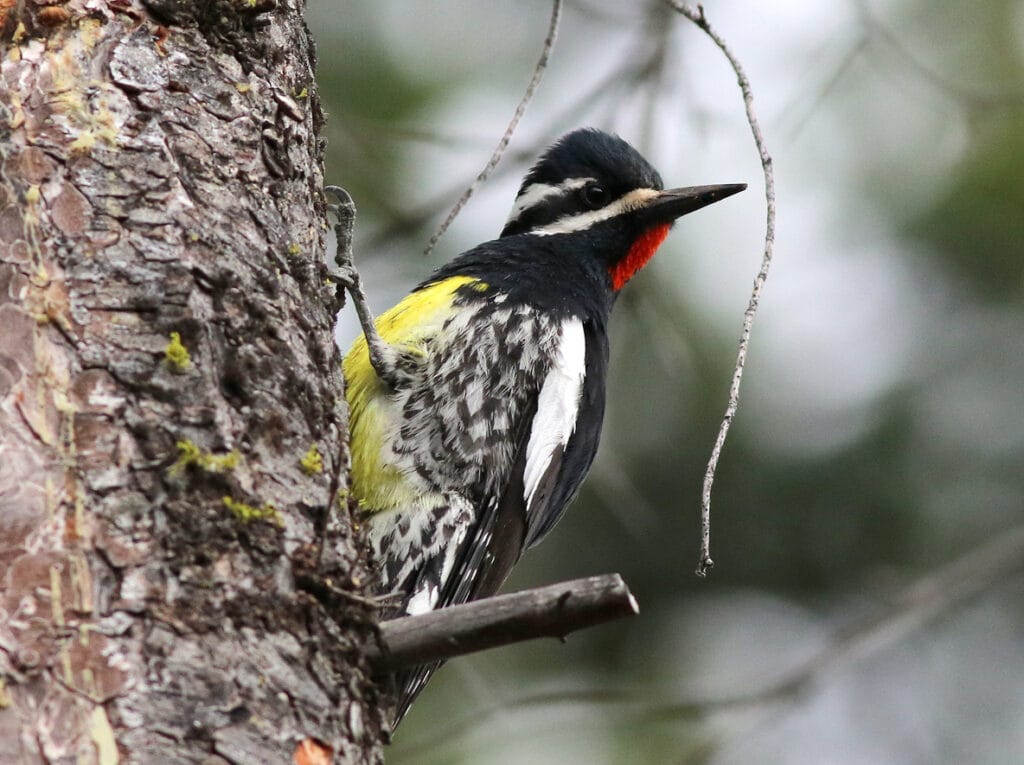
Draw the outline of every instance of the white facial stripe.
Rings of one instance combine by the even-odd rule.
[[[565,181],[558,185],[553,185],[542,183],[534,183],[529,186],[518,196],[508,219],[507,223],[511,223],[518,219],[524,211],[533,207],[538,203],[551,196],[562,194],[566,192],[581,188],[595,179],[592,178],[574,178]]]
[[[530,234],[543,235],[565,234],[587,229],[600,222],[642,207],[647,202],[662,193],[654,189],[640,188],[629,192],[603,208],[596,210],[565,217],[553,223],[530,230]]]

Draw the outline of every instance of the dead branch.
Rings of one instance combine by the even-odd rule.
[[[562,639],[571,632],[638,613],[638,605],[619,574],[609,574],[575,580],[505,595],[501,595],[418,615],[389,620],[380,624],[380,647],[369,651],[369,660],[378,672],[385,673],[540,637],[554,637]]]
[[[659,46],[651,46],[649,37],[646,33],[623,58],[621,63],[587,89],[566,101],[562,109],[557,112],[537,139],[515,151],[506,154],[515,164],[505,163],[493,169],[488,177],[492,180],[536,159],[539,153],[549,144],[551,136],[579,126],[582,118],[604,102],[613,102],[624,93],[631,93],[643,84],[648,77],[658,73],[663,64],[664,55]],[[447,200],[466,187],[462,181],[453,188],[445,189],[412,210],[389,210],[389,214],[395,221],[383,226],[370,235],[365,245],[367,250],[376,250],[399,237],[419,229],[447,207]],[[389,128],[383,121],[371,125],[376,134]]]
[[[701,718],[716,713],[796,702],[832,672],[849,661],[866,658],[895,645],[933,620],[948,615],[1024,571],[1024,524],[999,534],[949,563],[925,574],[906,587],[879,609],[836,633],[824,647],[775,681],[746,693],[715,698],[678,699],[674,701],[652,700],[648,688],[593,688],[548,690],[501,702],[477,711],[425,737],[402,744],[421,755],[457,740],[471,730],[476,730],[497,715],[511,710],[569,704],[622,707],[624,711],[617,714],[640,720],[677,720]]]

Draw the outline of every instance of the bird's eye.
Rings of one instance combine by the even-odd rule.
[[[608,200],[608,194],[604,187],[597,184],[589,184],[584,186],[581,193],[584,202],[590,209],[597,209],[605,205]]]

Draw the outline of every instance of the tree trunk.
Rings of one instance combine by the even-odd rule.
[[[359,600],[367,579],[346,500],[346,409],[332,326],[339,300],[323,266],[322,117],[316,98],[312,45],[295,0],[148,0],[70,0],[0,3],[6,44],[0,73],[0,654],[0,763],[332,762],[379,762],[383,714],[363,654],[373,632],[372,614]]]

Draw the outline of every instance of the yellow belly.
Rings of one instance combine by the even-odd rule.
[[[372,512],[408,507],[415,503],[424,490],[412,477],[406,475],[390,458],[390,440],[397,436],[402,416],[388,388],[378,378],[370,362],[365,336],[359,335],[343,361],[348,406],[352,465],[350,489],[362,508]],[[412,293],[395,306],[377,318],[376,325],[384,341],[405,351],[420,355],[427,353],[427,342],[441,331],[445,321],[453,315],[455,293],[462,286],[473,282],[478,289],[487,290],[487,286],[472,277],[461,276],[449,278]]]

